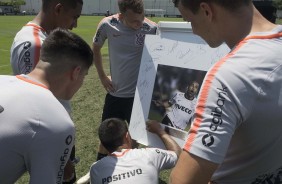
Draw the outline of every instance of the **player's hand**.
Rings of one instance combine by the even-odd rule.
[[[111,76],[106,76],[102,78],[100,78],[102,83],[102,84],[107,92],[113,92],[111,93],[115,92],[115,90],[112,83]]]
[[[160,123],[161,122],[159,122],[155,120],[148,120],[146,123],[146,128],[149,132],[154,133],[158,135],[161,135],[166,133]]]

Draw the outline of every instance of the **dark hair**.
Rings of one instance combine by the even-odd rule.
[[[42,7],[44,11],[48,10],[50,8],[49,6],[53,3],[60,3],[64,6],[74,9],[76,8],[78,3],[83,4],[83,0],[42,0]]]
[[[57,29],[53,30],[43,43],[40,54],[40,58],[41,62],[47,62],[51,64],[51,67],[48,69],[53,72],[61,72],[68,69],[73,67],[80,66],[87,69],[92,65],[93,61],[93,53],[89,45],[81,38],[77,35],[65,29],[59,28],[55,28]]]
[[[177,7],[179,2],[181,1],[182,5],[185,7],[190,9],[193,13],[198,13],[196,12],[200,9],[199,8],[200,3],[204,2],[209,3],[214,3],[226,8],[227,9],[231,11],[235,11],[240,7],[243,5],[249,5],[252,1],[253,0],[172,0],[175,5],[175,7]]]
[[[144,12],[144,8],[143,1],[141,0],[118,0],[118,3],[119,9],[121,13],[125,13],[128,9],[132,10],[135,14],[136,13],[140,14]]]
[[[117,148],[123,144],[123,141],[124,137],[128,131],[128,127],[126,122],[120,119],[116,118],[109,118],[111,119],[107,119],[102,122],[99,128],[99,138],[103,146],[111,153],[115,151],[116,151]]]

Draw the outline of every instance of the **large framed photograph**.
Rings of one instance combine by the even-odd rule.
[[[151,133],[146,130],[146,120],[151,119],[159,121],[162,126],[174,139],[182,148],[184,146],[194,112],[198,94],[207,71],[213,64],[219,60],[231,50],[224,44],[217,48],[210,48],[205,41],[191,32],[191,28],[187,28],[185,23],[169,23],[167,27],[168,31],[157,35],[146,35],[138,78],[129,128],[130,133],[132,138],[143,145],[161,148],[165,148],[159,137]]]

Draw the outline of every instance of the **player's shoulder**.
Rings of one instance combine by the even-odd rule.
[[[148,155],[150,155],[150,158],[162,156],[163,157],[172,155],[175,153],[172,151],[166,150],[159,148],[153,148],[149,147],[151,148],[143,148],[139,150],[141,150]]]
[[[117,14],[113,14],[115,15],[110,15],[112,16],[105,17],[100,21],[98,26],[100,29],[106,27],[116,26],[120,24],[120,22],[119,15]]]

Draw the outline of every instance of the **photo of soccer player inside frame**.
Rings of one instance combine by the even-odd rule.
[[[150,107],[149,112],[148,118],[156,120],[160,122],[165,125],[165,130],[172,136],[178,138],[182,140],[186,140],[187,133],[189,129],[191,124],[191,120],[194,113],[198,94],[204,78],[206,74],[206,71],[197,70],[159,64],[157,69]]]

